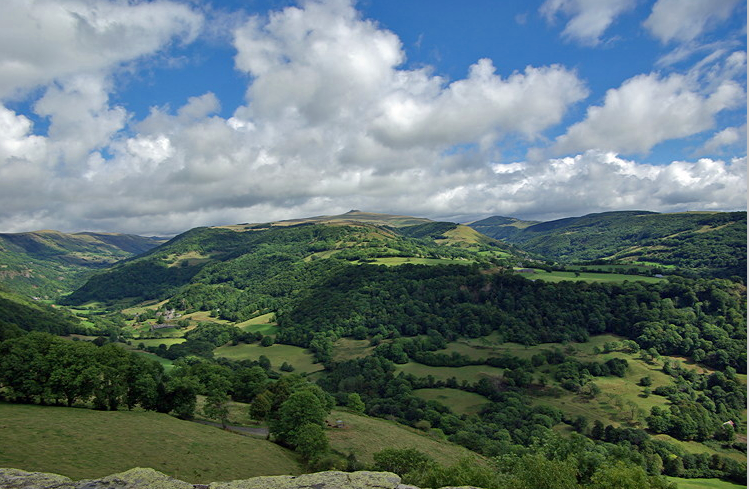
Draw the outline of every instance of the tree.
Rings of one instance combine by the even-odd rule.
[[[599,469],[591,478],[591,489],[676,489],[676,484],[670,483],[663,478],[656,476],[648,476],[646,472],[640,467],[626,464],[620,461],[612,465],[607,465]]]
[[[315,423],[305,423],[293,432],[293,436],[295,443],[295,451],[301,455],[305,460],[309,461],[318,458],[326,452],[329,446],[329,443],[325,433],[323,427]]]
[[[264,392],[259,394],[254,398],[249,407],[249,413],[250,417],[259,421],[265,420],[270,412],[272,407],[272,403],[267,392]]]
[[[226,429],[229,411],[228,406],[229,397],[225,394],[218,393],[214,393],[207,398],[203,407],[203,412],[208,418],[220,420],[223,429]]]
[[[274,435],[277,440],[292,447],[297,447],[296,429],[301,426],[308,424],[315,424],[323,427],[325,423],[325,419],[328,413],[317,396],[309,390],[303,389],[292,393],[284,403],[280,406],[277,419],[273,420],[270,427],[270,433]]]
[[[365,405],[358,393],[349,393],[347,400],[347,407],[354,412],[358,414],[362,414],[365,410]]]
[[[401,449],[387,448],[375,453],[373,457],[375,462],[375,469],[381,471],[392,472],[402,476],[412,472],[415,472],[435,463],[434,459],[430,456],[414,448]]]

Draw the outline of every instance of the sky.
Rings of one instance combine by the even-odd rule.
[[[194,227],[338,214],[353,209],[463,222],[497,214],[540,221],[621,209],[669,212],[747,209],[746,2],[739,0],[343,0],[4,0],[0,26],[0,233],[46,229],[172,235]]]

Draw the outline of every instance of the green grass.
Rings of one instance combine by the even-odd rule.
[[[549,282],[574,281],[593,282],[601,282],[620,283],[626,281],[640,281],[654,283],[665,279],[648,276],[619,274],[613,273],[577,272],[559,271],[548,272],[540,269],[535,269],[536,273],[523,273],[522,276],[532,280],[541,280]]]
[[[406,264],[442,265],[449,264],[462,264],[467,265],[475,262],[474,260],[439,258],[402,257],[383,257],[367,263],[374,264],[379,264],[389,266],[394,266]]]
[[[363,358],[371,354],[374,349],[370,344],[369,340],[358,340],[351,338],[341,338],[334,343],[333,354],[333,361],[337,362],[341,362],[353,359]]]
[[[225,346],[219,347],[214,350],[214,355],[218,357],[224,357],[233,360],[258,360],[261,355],[265,355],[271,362],[273,368],[277,370],[286,361],[295,368],[294,373],[312,373],[323,369],[323,365],[313,363],[313,355],[307,350],[296,346],[277,344],[267,347],[263,347],[258,344],[239,344],[235,346]]]
[[[110,412],[76,408],[23,405],[0,403],[0,466],[25,470],[57,473],[76,479],[101,477],[136,467],[150,467],[182,480],[197,483],[232,480],[264,475],[294,474],[300,472],[299,460],[292,452],[265,440],[233,434],[215,428],[177,419],[163,414],[148,412],[124,411]]]
[[[133,339],[132,344],[136,346],[142,343],[147,347],[157,347],[161,344],[165,344],[167,348],[174,344],[181,344],[187,340],[184,338],[157,338],[153,339]]]
[[[483,406],[489,402],[487,398],[481,395],[456,389],[446,388],[426,388],[422,389],[418,389],[413,392],[419,398],[429,401],[436,401],[448,407],[454,412],[458,414],[477,414]]]
[[[258,316],[246,321],[236,324],[236,326],[244,331],[257,333],[258,332],[264,335],[275,334],[279,331],[276,323],[271,320],[275,317],[275,313],[270,313]]]
[[[431,375],[438,380],[446,380],[454,376],[459,382],[465,380],[470,383],[476,382],[482,378],[494,376],[501,376],[503,369],[484,365],[473,365],[461,367],[437,367],[429,366],[414,362],[410,362],[400,365],[396,365],[396,374],[402,371],[408,374],[412,374],[418,377],[424,377]]]
[[[677,483],[678,489],[746,489],[747,485],[736,484],[718,479],[689,479],[673,477],[666,477],[671,482]]]
[[[451,465],[466,457],[481,460],[479,455],[465,448],[428,435],[418,430],[384,419],[356,415],[350,412],[334,410],[328,418],[331,423],[340,420],[344,423],[344,428],[331,428],[326,431],[333,449],[344,455],[353,452],[359,461],[368,464],[374,463],[373,454],[386,448],[415,448],[430,455],[439,462],[446,465]]]

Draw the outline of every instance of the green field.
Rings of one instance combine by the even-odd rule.
[[[157,347],[161,344],[165,344],[167,348],[174,344],[180,344],[187,340],[184,338],[169,338],[142,339],[136,339],[132,340],[132,344],[136,346],[140,345],[142,343],[147,347]]]
[[[328,419],[333,425],[338,419],[344,422],[343,428],[331,428],[326,431],[332,448],[342,454],[354,453],[358,460],[366,464],[373,464],[373,454],[385,448],[415,448],[428,454],[442,464],[451,465],[466,457],[481,460],[480,456],[463,447],[432,437],[418,430],[390,421],[382,419],[356,415],[350,412],[334,410]]]
[[[673,477],[667,477],[668,481],[677,483],[678,489],[746,489],[747,485],[740,485],[718,479],[688,479]]]
[[[539,269],[534,269],[536,273],[522,273],[521,275],[532,280],[541,280],[549,282],[574,281],[595,282],[603,282],[620,283],[626,281],[640,281],[654,283],[665,279],[648,276],[611,273],[578,272],[566,271],[553,271],[549,272]]]
[[[267,347],[263,347],[258,344],[239,344],[234,346],[225,346],[219,347],[214,350],[214,355],[218,357],[224,357],[233,360],[258,360],[261,355],[266,356],[271,362],[273,368],[278,369],[286,361],[295,368],[294,373],[312,373],[323,369],[323,365],[314,363],[313,355],[307,350],[296,346],[277,344]]]
[[[272,320],[275,316],[274,312],[258,316],[246,321],[236,324],[236,326],[244,331],[257,333],[258,332],[264,335],[275,334],[278,332],[277,324]]]
[[[473,260],[442,258],[431,258],[409,257],[383,257],[367,263],[373,264],[377,264],[389,266],[394,266],[406,264],[440,265],[455,264],[460,264],[467,265],[475,262]]]
[[[257,476],[301,473],[296,454],[266,440],[237,435],[214,428],[152,412],[98,411],[86,409],[0,403],[0,466],[18,468],[23,470],[58,473],[76,479],[101,477],[136,467],[151,467],[176,478],[195,483],[232,480]]]
[[[363,358],[371,354],[374,349],[370,344],[369,340],[358,340],[351,338],[341,338],[334,343],[333,354],[333,361],[338,362],[359,358]]]
[[[436,401],[448,407],[457,414],[477,414],[483,406],[489,402],[487,398],[481,395],[456,389],[446,388],[426,388],[424,389],[418,389],[413,392],[419,398],[429,401]]]
[[[396,375],[401,372],[414,375],[418,377],[426,377],[431,374],[435,379],[444,381],[454,376],[460,382],[464,380],[470,383],[476,382],[482,378],[496,376],[501,376],[503,369],[484,365],[473,365],[461,367],[437,367],[429,366],[414,362],[410,362],[400,365],[396,365]]]

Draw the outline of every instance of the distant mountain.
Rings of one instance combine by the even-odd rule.
[[[4,283],[16,291],[31,297],[54,298],[73,290],[81,285],[93,270],[104,268],[118,261],[143,253],[164,242],[163,238],[153,238],[124,234],[86,232],[73,234],[69,234],[48,230],[22,233],[0,234],[0,283]]]
[[[592,214],[539,223],[532,223],[505,217],[494,217],[474,222],[470,226],[486,235],[513,244],[523,250],[562,262],[576,262],[602,260],[625,263],[644,263],[689,270],[699,274],[726,277],[734,275],[746,276],[747,212],[692,212],[663,214],[645,211],[624,211]]]
[[[24,331],[41,331],[56,334],[68,334],[82,331],[80,320],[64,310],[54,308],[49,305],[29,299],[13,292],[0,285],[0,341],[23,334]]]
[[[502,264],[509,266],[519,261],[519,257],[510,246],[483,235],[464,225],[412,217],[351,211],[340,216],[325,216],[277,222],[198,228],[188,231],[136,258],[119,264],[107,271],[96,275],[66,299],[68,303],[78,304],[90,301],[134,301],[175,297],[198,308],[218,302],[216,297],[220,296],[222,316],[237,319],[250,316],[258,310],[270,310],[281,306],[291,295],[323,276],[333,275],[338,267],[352,264],[375,263],[394,265],[407,263],[442,264],[485,263],[490,266]]]

